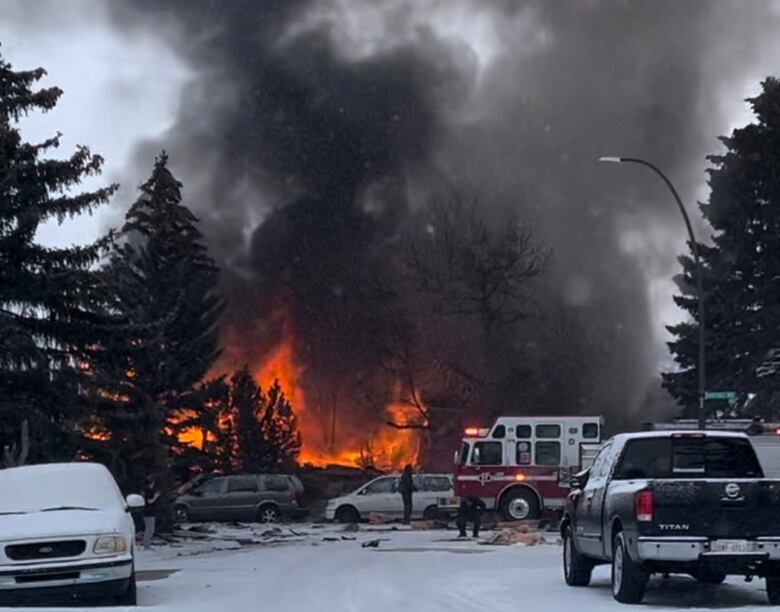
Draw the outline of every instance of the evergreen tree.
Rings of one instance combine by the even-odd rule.
[[[95,383],[100,389],[97,398],[98,432],[96,453],[104,452],[121,482],[129,487],[140,487],[146,474],[154,474],[160,483],[168,484],[171,477],[172,449],[182,452],[177,436],[191,413],[202,409],[196,387],[205,377],[218,355],[216,325],[222,306],[216,292],[218,269],[207,253],[195,216],[181,202],[181,185],[167,168],[168,157],[163,153],[156,161],[151,177],[141,187],[141,195],[128,212],[123,230],[124,242],[116,247],[110,264],[104,272],[112,290],[112,309],[127,321],[126,333],[112,335],[103,345],[95,370]]]
[[[737,409],[724,402],[708,401],[708,413],[718,411],[728,416],[746,416],[757,412],[768,418],[775,418],[779,412],[780,376],[758,376],[761,367],[773,349],[780,347],[780,177],[780,81],[770,77],[762,85],[762,92],[750,101],[757,120],[721,139],[726,148],[725,154],[709,156],[713,166],[709,171],[711,192],[708,203],[701,205],[702,214],[715,231],[712,246],[701,245],[704,272],[707,385],[709,389],[738,391],[741,395]],[[679,282],[683,293],[675,298],[677,304],[689,313],[690,321],[668,328],[675,338],[669,345],[680,370],[664,374],[664,384],[689,415],[694,415],[697,400],[698,296],[691,288],[695,286],[695,272],[692,257],[682,257],[683,272]]]
[[[213,433],[216,444],[212,447],[216,453],[213,459],[215,464],[223,471],[256,472],[288,468],[294,465],[301,448],[302,442],[293,408],[286,398],[277,380],[265,393],[257,384],[248,369],[244,368],[232,375],[223,407],[218,413],[217,428]]]
[[[173,468],[179,480],[185,482],[191,480],[196,474],[218,472],[224,473],[232,471],[235,455],[229,401],[229,385],[224,376],[199,383],[182,401],[183,405],[195,407],[181,412],[181,418],[176,424],[178,435],[189,443],[173,447]]]
[[[45,153],[61,144],[59,134],[41,143],[31,144],[23,141],[18,126],[20,118],[32,111],[48,111],[54,108],[62,92],[58,87],[34,89],[35,85],[45,74],[45,70],[16,71],[0,57],[0,390],[0,446],[11,444],[19,438],[22,423],[28,420],[32,442],[30,460],[69,459],[78,445],[77,423],[83,415],[83,383],[88,375],[92,352],[110,321],[103,313],[104,288],[94,267],[108,247],[111,236],[85,246],[58,248],[43,246],[35,241],[37,230],[46,222],[89,213],[107,201],[116,188],[114,184],[91,192],[72,193],[83,178],[100,172],[104,160],[82,145],[67,159],[48,159]]]
[[[262,465],[267,469],[276,469],[288,467],[295,463],[300,452],[302,444],[302,439],[298,429],[298,422],[292,406],[286,398],[277,379],[264,395],[262,406],[257,414],[259,427],[266,452],[262,458]]]
[[[258,472],[266,467],[264,459],[268,448],[263,437],[259,424],[259,414],[263,407],[264,401],[262,390],[255,382],[248,369],[244,368],[233,376],[231,380],[231,404],[234,416],[233,422],[235,429],[236,451],[236,467],[238,471],[251,472]]]

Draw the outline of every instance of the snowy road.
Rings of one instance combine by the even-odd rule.
[[[563,585],[560,569],[560,549],[557,545],[499,547],[451,541],[452,532],[430,531],[355,534],[356,541],[341,541],[341,532],[317,530],[291,543],[277,546],[246,546],[238,549],[215,551],[209,542],[176,548],[166,546],[140,555],[139,605],[159,612],[205,610],[236,612],[266,610],[277,612],[322,611],[347,612],[464,611],[495,612],[529,610],[536,612],[558,612],[577,608],[590,611],[631,609],[614,602],[610,594],[607,568],[598,568],[591,588],[573,589]],[[645,608],[660,610],[684,608],[758,610],[767,607],[762,581],[746,584],[738,579],[717,588],[703,588],[690,579],[674,578],[666,581],[654,580],[648,592]],[[361,547],[361,542],[376,538],[388,538],[376,549]],[[322,541],[333,536],[339,541]]]

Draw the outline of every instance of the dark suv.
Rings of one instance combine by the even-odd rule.
[[[215,477],[200,485],[190,492],[177,498],[173,507],[176,520],[180,522],[199,521],[246,521],[275,522],[285,518],[297,518],[307,516],[308,512],[304,500],[304,488],[298,476],[282,474],[259,474],[255,475],[239,475]]]

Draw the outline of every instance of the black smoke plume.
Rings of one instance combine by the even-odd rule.
[[[667,169],[690,205],[703,181],[704,158],[728,123],[718,102],[724,93],[741,98],[742,73],[767,49],[763,41],[777,20],[763,3],[660,0],[655,2],[603,1],[448,2],[294,1],[129,0],[111,5],[117,26],[154,29],[195,72],[183,95],[177,123],[163,139],[204,224],[213,251],[226,271],[231,323],[243,327],[241,357],[250,361],[272,345],[282,331],[273,314],[282,302],[304,344],[297,352],[310,371],[359,378],[370,365],[371,331],[383,326],[383,311],[372,306],[382,301],[377,253],[394,238],[417,202],[408,195],[427,191],[438,181],[468,181],[530,219],[554,254],[545,284],[536,297],[538,324],[523,339],[528,391],[507,411],[603,413],[622,421],[633,420],[658,366],[660,329],[654,328],[647,283],[672,273],[683,235],[674,205],[654,178],[635,168],[597,167],[599,155],[645,156]],[[138,160],[148,160],[162,143],[154,141],[140,148]]]

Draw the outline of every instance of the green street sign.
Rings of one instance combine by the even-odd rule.
[[[734,391],[707,391],[704,395],[705,400],[732,400],[737,399],[738,393]]]

